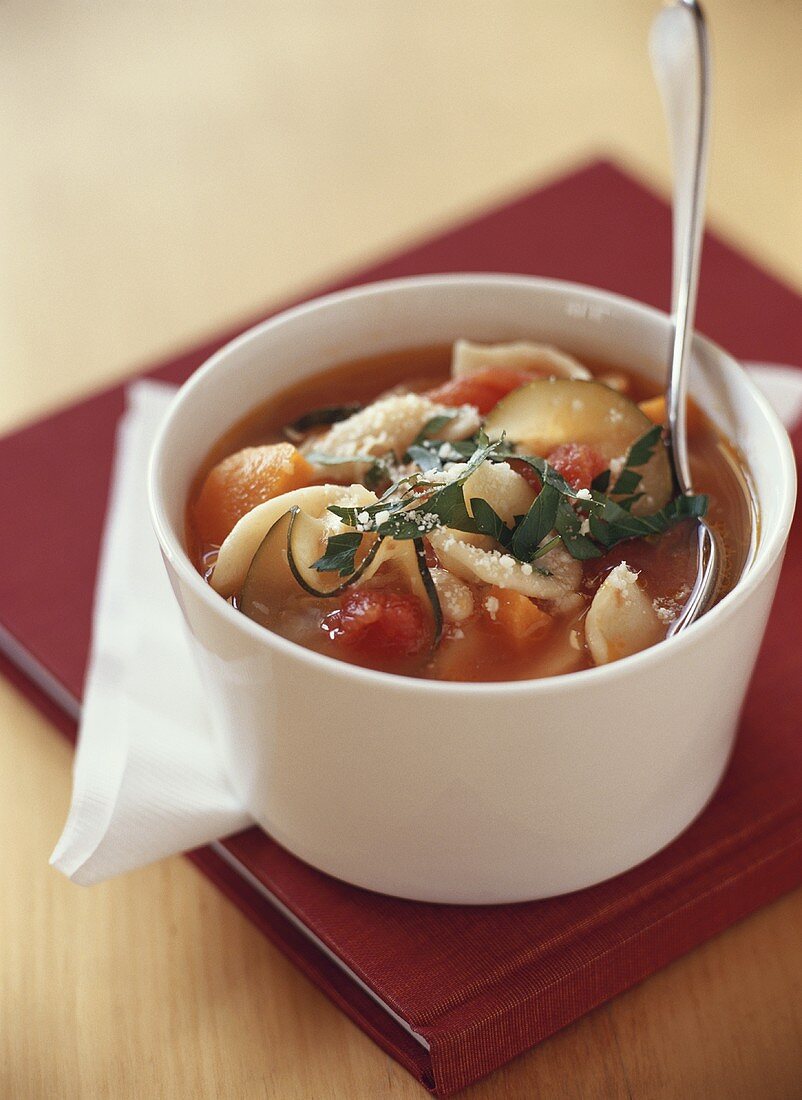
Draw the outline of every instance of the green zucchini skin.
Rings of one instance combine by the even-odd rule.
[[[413,542],[416,555],[416,560],[422,584],[432,610],[434,625],[432,650],[436,649],[442,637],[443,627],[443,619],[442,610],[434,582],[426,560],[425,546],[422,538],[416,538]]]
[[[263,538],[253,558],[237,601],[238,610],[250,617],[258,604],[264,604],[265,600],[260,598],[260,590],[264,590],[263,573],[266,568],[275,576],[277,552],[286,549],[287,580],[291,579],[304,591],[315,598],[326,599],[341,595],[360,580],[374,561],[385,539],[377,538],[355,571],[332,589],[326,590],[311,584],[304,574],[304,568],[298,561],[293,548],[293,537],[301,511],[296,505],[279,518]],[[435,650],[441,640],[443,629],[443,614],[436,588],[426,561],[426,550],[422,537],[412,540],[421,590],[416,594],[430,607],[433,627],[431,649]]]
[[[296,507],[291,510],[292,513],[287,531],[287,556],[289,567],[293,576],[301,588],[308,593],[318,598],[330,598],[340,595],[361,578],[375,558],[383,541],[382,537],[377,537],[375,541],[355,571],[340,584],[329,590],[318,589],[307,580],[302,571],[303,567],[297,560],[293,548],[293,534],[300,510]]]

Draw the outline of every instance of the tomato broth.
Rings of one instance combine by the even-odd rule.
[[[609,405],[611,432],[622,418],[647,427],[662,420],[658,386],[643,376],[615,365],[583,361],[584,375],[557,375],[512,353],[489,368],[451,376],[457,352],[444,346],[394,352],[337,366],[274,394],[214,444],[196,478],[187,507],[187,546],[195,567],[214,585],[219,554],[234,558],[234,543],[268,500],[286,501],[265,531],[250,532],[243,565],[219,590],[233,605],[270,630],[319,653],[365,667],[408,676],[455,681],[508,681],[562,674],[604,663],[661,641],[690,591],[696,574],[696,521],[693,516],[668,523],[662,533],[617,539],[609,524],[600,544],[591,543],[595,532],[591,496],[602,491],[639,515],[632,522],[642,527],[650,515],[671,512],[662,465],[658,471],[660,509],[645,507],[651,466],[665,461],[662,442],[652,439],[650,457],[628,477],[640,482],[635,492],[613,494],[636,451],[605,458],[603,441],[592,445],[564,428],[536,458],[550,466],[520,460],[505,445],[530,455],[506,426],[525,424],[532,408],[543,431],[543,401],[558,401],[582,419],[584,394]],[[688,412],[690,453],[696,493],[707,495],[706,520],[715,531],[725,558],[717,598],[729,591],[740,576],[754,540],[753,504],[743,460],[695,405]],[[423,427],[431,436],[392,457],[378,470],[348,454],[326,466],[325,446],[346,435],[357,414],[387,396],[424,395],[441,411]],[[445,489],[467,476],[471,487],[498,482],[504,492],[497,498],[487,489],[486,527],[473,534],[478,507],[466,489],[462,526],[455,535],[445,521]],[[413,469],[403,510],[370,503]],[[400,540],[380,533],[403,521],[402,510],[421,525],[416,536]],[[336,488],[317,491],[314,517],[304,516],[303,492],[312,486]],[[325,501],[341,503],[349,517],[332,520]],[[499,437],[481,462],[482,430]],[[349,504],[346,486],[371,484]],[[549,494],[557,500],[556,528],[549,524]],[[293,545],[312,547],[303,561],[294,561]],[[382,458],[368,434],[369,457]],[[454,424],[465,418],[465,439]]]

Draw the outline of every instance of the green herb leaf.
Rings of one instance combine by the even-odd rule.
[[[603,552],[589,537],[581,532],[582,519],[564,496],[559,503],[555,524],[555,528],[571,556],[578,560],[587,560],[601,556]]]
[[[662,426],[658,424],[653,426],[631,445],[628,452],[625,466],[631,468],[639,468],[645,465],[652,457],[662,436]]]
[[[641,483],[641,468],[646,465],[653,455],[662,438],[662,425],[654,425],[630,446],[623,467],[611,489],[606,486],[603,491],[618,496],[629,496],[636,493]]]
[[[544,556],[559,545],[562,540],[559,535],[556,535],[549,539],[539,547],[533,556],[532,561]],[[552,575],[550,571],[539,567],[536,571],[548,577]]]
[[[335,466],[355,463],[364,464],[368,467],[362,479],[366,487],[374,490],[384,483],[392,481],[392,463],[394,456],[391,452],[383,456],[377,456],[359,453],[346,456],[338,456],[316,451],[310,451],[306,456],[309,462],[322,466]]]
[[[392,463],[395,457],[391,451],[387,456],[376,458],[363,476],[363,482],[366,488],[375,491],[381,486],[388,482],[392,482]]]
[[[591,484],[591,489],[601,493],[606,493],[608,489],[611,477],[611,471],[607,468],[594,478]]]
[[[484,498],[477,497],[469,500],[476,532],[491,536],[503,546],[508,546],[512,536],[512,531]]]
[[[510,544],[510,550],[517,559],[524,562],[530,562],[541,544],[554,528],[559,504],[561,498],[560,493],[554,486],[546,482],[533,503],[513,534]]]
[[[283,435],[293,443],[301,442],[310,431],[316,427],[330,425],[348,419],[353,415],[361,410],[363,406],[357,403],[338,405],[326,406],[307,412],[283,428]]]
[[[589,523],[591,536],[606,549],[628,539],[663,533],[677,523],[689,518],[701,519],[707,512],[708,496],[701,494],[687,496],[681,495],[672,500],[660,512],[644,516],[634,516],[619,504],[606,498],[600,508],[591,512]]]
[[[429,419],[423,426],[411,445],[412,447],[417,446],[437,435],[446,425],[456,418],[457,412],[442,414],[437,415]]]
[[[324,555],[312,564],[312,568],[320,572],[337,572],[341,576],[348,576],[356,570],[355,557],[362,541],[362,533],[349,531],[333,535],[329,537]]]
[[[434,470],[438,471],[442,469],[443,463],[438,453],[435,449],[416,444],[412,444],[409,448],[406,456],[410,461],[415,462],[423,472],[430,472]]]

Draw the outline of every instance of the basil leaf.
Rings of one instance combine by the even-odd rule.
[[[671,501],[659,512],[645,516],[634,516],[619,504],[607,498],[599,512],[591,514],[589,523],[591,536],[607,549],[626,539],[661,534],[677,523],[689,518],[701,519],[707,512],[708,500],[705,494],[679,496]]]
[[[537,497],[514,532],[510,545],[511,552],[519,560],[525,562],[531,561],[542,541],[553,530],[561,497],[559,491],[551,484],[545,483]]]
[[[423,505],[415,510],[423,516],[431,516],[442,526],[454,528],[463,531],[472,532],[476,530],[475,524],[467,509],[464,497],[463,486],[465,478],[461,478],[456,481],[452,482],[436,493]]]
[[[553,549],[562,541],[561,536],[556,535],[540,546],[533,556],[532,562],[550,552]],[[548,570],[540,568],[536,571],[547,576],[553,575]]]
[[[406,456],[409,460],[415,462],[423,472],[438,471],[442,469],[443,463],[437,450],[420,445],[412,444],[408,449]]]
[[[366,463],[373,464],[381,460],[372,455],[354,454],[343,456],[333,455],[313,450],[306,455],[307,460],[317,465],[332,466],[355,463]]]
[[[320,572],[337,572],[341,576],[347,576],[355,572],[355,556],[362,540],[362,534],[358,532],[343,532],[329,537],[324,555],[312,564],[312,568]]]
[[[353,415],[361,410],[363,406],[357,403],[340,405],[326,406],[311,411],[304,414],[283,428],[283,434],[293,443],[301,442],[312,428],[329,425],[348,419]]]
[[[638,471],[628,468],[624,468],[619,475],[612,490],[617,495],[628,495],[635,494],[641,482],[641,475]]]
[[[617,496],[629,496],[635,493],[640,485],[642,475],[639,471],[652,457],[661,440],[663,430],[661,425],[654,425],[630,446],[623,467],[611,489],[606,486],[604,491]]]
[[[661,425],[654,425],[630,446],[627,456],[625,466],[631,468],[638,468],[643,466],[651,459],[662,436],[663,429]]]
[[[507,547],[512,536],[512,532],[488,502],[481,497],[471,498],[470,504],[476,531],[482,534],[491,536],[503,546]]]
[[[447,414],[439,414],[429,419],[423,426],[411,445],[412,447],[421,445],[424,441],[429,440],[439,432],[449,423],[457,417],[457,411]]]
[[[573,508],[567,499],[563,497],[559,503],[555,525],[557,531],[570,555],[578,560],[587,560],[601,556],[602,552],[587,535],[581,533],[582,519]]]
[[[591,489],[601,493],[606,493],[608,489],[611,477],[611,471],[607,468],[594,478],[591,484]]]

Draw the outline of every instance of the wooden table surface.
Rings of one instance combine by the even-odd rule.
[[[661,188],[669,181],[664,131],[645,51],[652,0],[437,0],[277,0],[195,1],[5,0],[0,18],[0,429],[21,422],[254,311],[603,151]],[[71,748],[6,682],[0,680],[0,1096],[14,1098],[132,1097],[419,1098],[423,1090],[340,1014],[195,870],[179,856],[91,890],[73,886],[47,867],[69,800]],[[802,1098],[802,891],[796,891],[593,1013],[463,1095],[475,1098]],[[709,213],[719,231],[802,289],[802,11],[798,0],[708,0],[716,57],[716,108]],[[6,553],[13,552],[13,530],[4,529]]]

